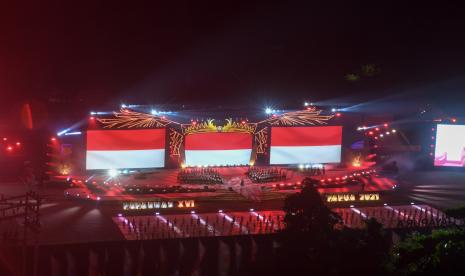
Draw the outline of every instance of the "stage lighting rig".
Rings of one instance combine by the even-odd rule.
[[[108,175],[111,177],[115,177],[120,173],[115,169],[111,169],[108,171]]]

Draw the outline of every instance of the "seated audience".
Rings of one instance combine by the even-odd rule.
[[[185,169],[182,169],[178,174],[177,178],[179,183],[186,184],[222,184],[223,180],[217,169],[211,168],[189,168]]]
[[[247,176],[255,183],[261,183],[272,182],[281,181],[286,179],[287,173],[285,169],[279,168],[268,168],[250,167],[247,173]]]

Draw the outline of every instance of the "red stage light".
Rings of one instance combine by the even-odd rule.
[[[3,141],[7,141],[7,137],[5,137],[4,136]]]
[[[193,121],[192,124],[195,125],[198,123],[195,121]]]
[[[452,123],[456,123],[457,121],[457,119],[456,118],[452,118],[451,121]]]
[[[8,151],[12,151],[13,149],[13,147],[11,146],[9,146],[5,149]]]
[[[278,116],[275,114],[273,114],[272,117],[275,118]]]
[[[373,131],[369,131],[368,134],[368,135],[372,136],[374,134]]]
[[[336,117],[341,117],[341,113],[336,113]]]
[[[379,140],[378,139],[377,135],[376,137],[374,137],[375,140]]]
[[[379,131],[379,128],[377,127],[374,129],[377,131]]]
[[[242,124],[246,124],[246,121],[242,121]]]
[[[55,137],[51,137],[50,140],[54,142],[55,140],[56,142],[56,138]]]
[[[382,126],[387,127],[388,127],[388,124],[387,123],[383,123],[385,124]]]
[[[22,144],[20,142],[16,142],[16,146],[20,146]]]
[[[90,120],[94,120],[96,118],[92,116],[91,115]]]

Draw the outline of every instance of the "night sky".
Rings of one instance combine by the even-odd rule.
[[[438,2],[428,7],[426,2],[396,5],[387,0],[384,5],[375,0],[368,5],[330,2],[325,6],[313,3],[295,4],[285,1],[280,4],[216,1],[212,3],[200,3],[196,1],[174,3],[170,6],[155,3],[137,4],[133,0],[118,4],[113,1],[91,1],[74,5],[67,1],[41,1],[2,4],[0,11],[0,89],[2,96],[1,106],[8,115],[21,103],[32,102],[47,108],[51,105],[70,105],[69,110],[82,110],[85,114],[92,108],[114,108],[121,103],[214,105],[235,106],[296,105],[306,100],[331,104],[345,104],[397,95],[418,95],[425,102],[441,99],[442,108],[458,106],[464,90],[465,56],[464,29],[465,17],[460,7]],[[365,74],[362,69],[367,64],[375,64],[375,74]],[[347,80],[348,73],[357,76],[358,80]]]

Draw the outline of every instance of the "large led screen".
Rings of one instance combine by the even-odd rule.
[[[216,132],[214,133],[204,133],[187,135],[185,139],[185,165],[190,166],[201,166],[210,165],[214,166],[223,165],[249,165],[252,149],[252,135],[247,133],[238,133]]]
[[[88,130],[87,135],[86,170],[107,169],[152,168],[164,167],[165,153],[165,129],[150,129],[146,130]]]
[[[328,163],[339,163],[341,160],[342,126],[319,126],[317,127],[272,127],[271,132],[270,164],[305,164]]]
[[[465,125],[451,125],[439,124],[437,126],[435,151],[434,160],[434,166],[444,166],[465,167]]]

